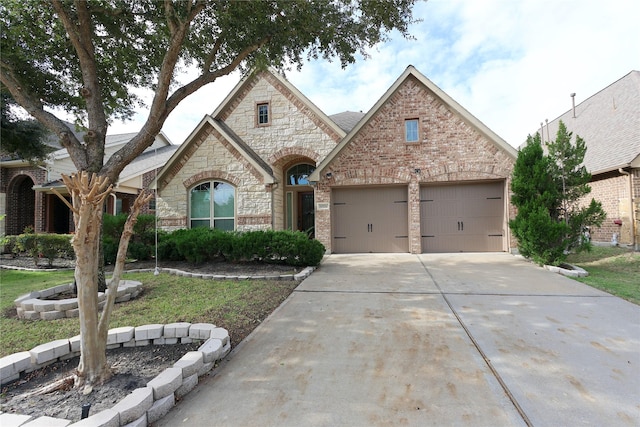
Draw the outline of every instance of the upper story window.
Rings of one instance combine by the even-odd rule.
[[[304,185],[310,185],[308,178],[315,169],[315,166],[308,164],[299,164],[290,168],[287,172],[287,185],[291,186]]]
[[[257,103],[256,118],[256,122],[258,126],[264,126],[270,124],[270,110],[268,102]]]
[[[405,119],[405,142],[419,142],[419,119]]]
[[[190,190],[190,228],[207,227],[225,230],[235,230],[235,188],[228,183],[215,181],[201,183]]]

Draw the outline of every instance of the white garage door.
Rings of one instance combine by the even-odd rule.
[[[408,216],[407,197],[408,191],[406,186],[398,187],[352,188],[334,189],[332,194],[333,252],[338,253],[388,252],[408,252]]]
[[[420,205],[421,215],[421,239],[423,252],[473,252],[504,251],[505,226],[504,211],[504,182],[488,182],[486,183],[438,185],[434,186],[423,186],[420,191],[421,195]]]

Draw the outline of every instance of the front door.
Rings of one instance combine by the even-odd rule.
[[[297,228],[298,230],[309,234],[310,237],[314,238],[314,227],[315,223],[314,212],[314,193],[312,192],[302,192],[298,193]]]

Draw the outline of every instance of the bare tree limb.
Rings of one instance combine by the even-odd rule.
[[[124,267],[128,245],[133,233],[133,229],[137,221],[141,208],[155,195],[151,192],[142,191],[136,198],[125,223],[123,231],[120,240],[113,273],[111,281],[108,286],[108,291],[107,300],[102,311],[98,325],[99,334],[106,334],[109,323],[111,312],[115,302],[118,288]]]

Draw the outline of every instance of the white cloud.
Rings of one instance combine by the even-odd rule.
[[[416,39],[407,41],[396,37],[390,42],[371,51],[371,58],[356,64],[343,71],[336,67],[329,69],[317,62],[305,65],[299,75],[288,76],[292,82],[324,111],[330,114],[348,109],[367,109],[381,96],[409,64],[413,65],[474,115],[511,144],[517,146],[546,119],[552,120],[570,108],[570,93],[577,92],[576,101],[580,102],[640,66],[640,25],[636,22],[640,12],[640,2],[629,0],[612,0],[605,2],[590,0],[570,0],[556,1],[526,0],[436,1],[416,6],[416,17],[424,20],[410,29]]]
[[[640,2],[633,0],[462,0],[434,0],[417,3],[414,17],[423,19],[409,30],[416,40],[406,40],[394,33],[391,41],[371,49],[369,59],[359,61],[343,70],[338,62],[313,61],[304,65],[301,71],[290,71],[286,77],[325,113],[332,114],[347,110],[367,112],[410,64],[414,66],[475,116],[512,145],[517,146],[546,119],[552,120],[571,107],[570,93],[576,92],[576,102],[580,102],[635,69],[640,69]],[[235,73],[200,90],[182,102],[170,116],[163,129],[174,143],[182,143],[204,115],[212,112],[239,81],[239,75]],[[109,133],[139,130],[143,119],[142,114],[126,125],[114,124]]]

